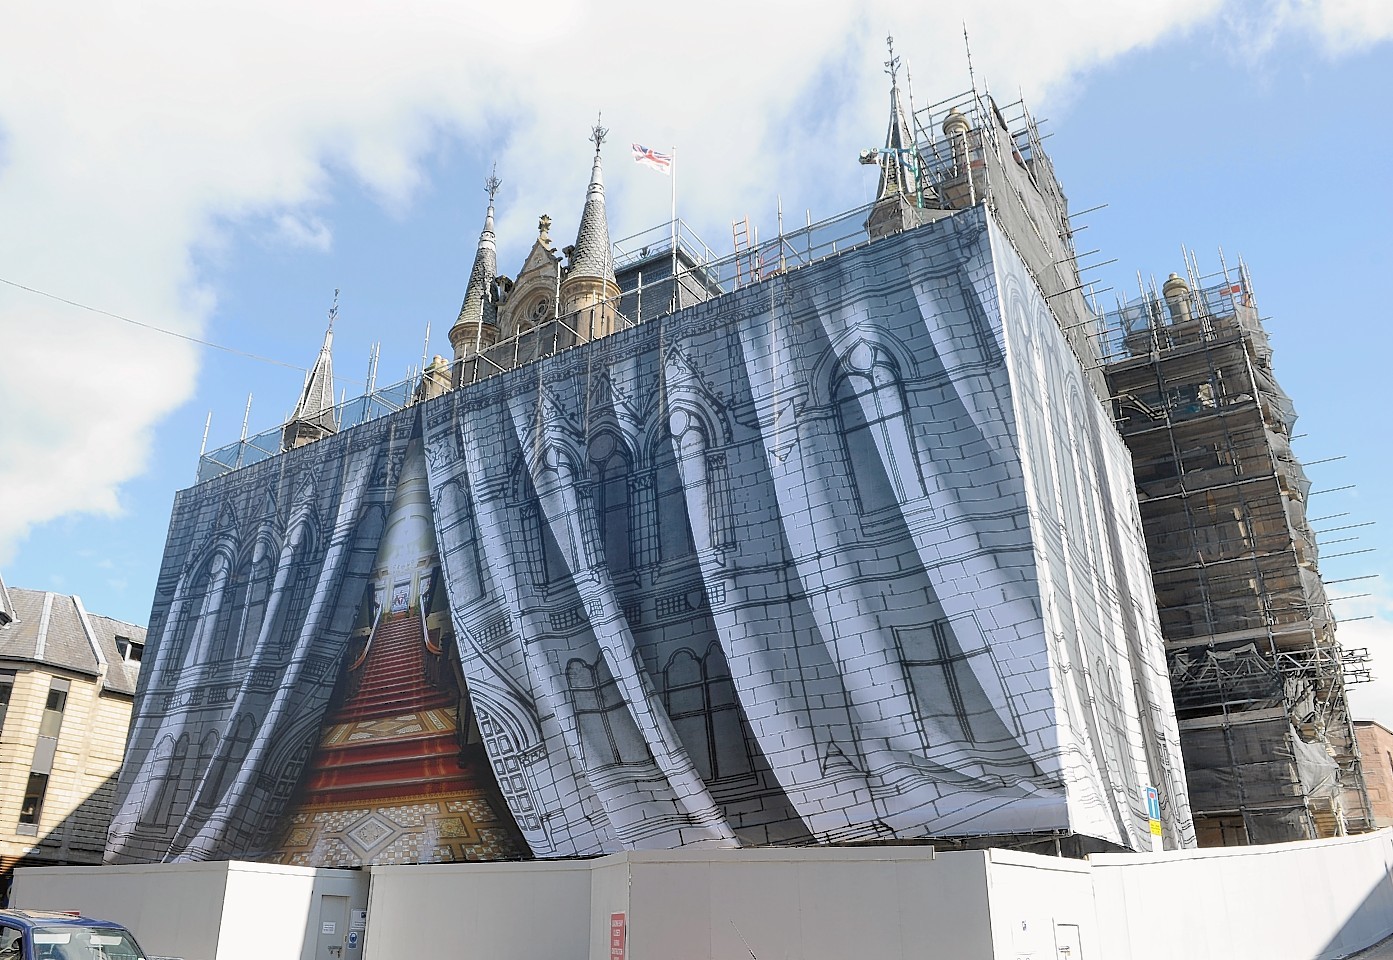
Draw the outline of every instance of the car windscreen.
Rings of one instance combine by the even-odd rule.
[[[35,927],[31,934],[34,951],[34,960],[144,960],[143,955],[129,934],[120,928],[88,927],[77,925]]]

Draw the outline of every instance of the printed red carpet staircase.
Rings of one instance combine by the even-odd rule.
[[[421,618],[417,612],[389,615],[379,626],[371,645],[359,689],[326,719],[325,734],[305,774],[299,803],[303,807],[402,797],[419,797],[480,787],[478,772],[459,766],[459,747],[456,739],[455,690],[434,688],[427,680]]]

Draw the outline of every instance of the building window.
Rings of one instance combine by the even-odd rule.
[[[13,690],[16,674],[15,670],[2,670],[0,674],[0,730],[3,730],[5,718]]]
[[[861,343],[848,356],[844,373],[835,385],[834,395],[846,455],[860,512],[864,515],[888,509],[923,496],[925,492],[910,434],[905,398],[897,370],[881,352]]]
[[[28,778],[19,818],[19,824],[33,826],[38,824],[40,819],[48,782],[48,774],[31,772]]]
[[[130,638],[118,635],[115,639],[118,651],[125,662],[138,664],[143,660],[144,642],[135,641]]]
[[[67,697],[67,691],[66,682],[62,687],[58,686],[59,681],[55,681],[53,686],[49,691],[40,724],[39,735],[45,737],[58,738],[61,728]]]
[[[664,671],[664,703],[670,717],[700,774],[707,782],[753,775],[754,767],[729,669],[719,646],[713,643],[701,659],[688,649],[680,650],[671,657]]]
[[[566,675],[577,719],[584,761],[589,768],[598,769],[622,765],[643,764],[651,761],[651,755],[620,694],[617,682],[601,656],[593,666],[579,659],[570,661],[567,666]]]

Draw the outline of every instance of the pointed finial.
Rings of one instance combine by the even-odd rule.
[[[552,223],[552,219],[548,215],[544,214],[539,218],[538,226],[539,234],[539,239],[545,240],[549,240],[549,229]]]
[[[592,129],[590,140],[595,143],[596,153],[599,154],[601,145],[604,141],[609,131],[601,125],[602,113],[597,113],[597,122]]]
[[[485,189],[489,196],[490,204],[494,201],[497,190],[501,187],[501,181],[496,175],[496,162],[495,162],[491,173],[485,183]]]
[[[888,68],[884,71],[892,77],[892,83],[897,82],[897,71],[900,64],[900,58],[896,56],[893,51],[893,35],[887,35],[887,44],[890,59],[884,62],[885,67]]]
[[[338,309],[338,302],[340,290],[337,287],[334,292],[333,302],[328,314],[328,324],[330,331],[337,317]]]
[[[967,65],[968,69],[971,88],[975,96],[975,78],[972,61],[969,36],[966,21],[963,21],[963,32]]]

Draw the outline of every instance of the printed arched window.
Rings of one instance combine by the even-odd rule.
[[[151,775],[146,784],[145,796],[139,818],[144,822],[155,823],[160,822],[161,814],[167,804],[167,799],[172,788],[173,760],[175,741],[171,735],[165,735],[156,745],[150,765]]]
[[[208,793],[207,803],[214,805],[220,801],[250,751],[256,731],[256,722],[250,714],[242,714],[234,723],[229,725],[229,737],[224,758],[215,771],[210,771],[209,782],[205,788]]]
[[[719,645],[713,643],[701,659],[690,649],[681,649],[671,657],[664,671],[664,702],[669,716],[703,779],[709,782],[749,776],[754,773],[754,765],[729,669]]]
[[[203,777],[211,768],[216,755],[219,740],[217,732],[210,730],[201,740],[197,763],[194,773],[194,780]],[[209,791],[205,791],[198,797],[196,806],[200,808],[210,808],[216,799]]]
[[[250,569],[250,560],[246,560],[232,573],[224,590],[213,630],[213,638],[207,652],[207,659],[212,663],[226,662],[234,657],[238,643],[238,633],[245,610]]]
[[[602,433],[591,442],[589,453],[591,488],[604,556],[608,568],[616,574],[632,569],[632,543],[630,517],[630,477],[631,465],[621,445],[612,434]]]
[[[230,604],[228,595],[232,573],[231,557],[220,548],[213,553],[206,566],[206,571],[195,583],[196,610],[187,622],[188,645],[184,658],[189,665],[207,662],[218,654],[217,639],[225,634]]]
[[[567,557],[569,551],[563,551],[562,545],[547,518],[530,474],[523,474],[521,492],[523,500],[521,514],[527,548],[529,552],[537,582],[541,584],[566,583],[570,578],[571,572]],[[570,536],[563,523],[559,524],[561,535],[566,538],[566,546],[570,547]],[[549,451],[549,458],[555,454]],[[569,482],[563,479],[555,482]]]
[[[297,645],[306,620],[316,584],[316,571],[312,563],[297,564],[292,573],[291,579],[293,585],[290,590],[288,615],[279,621],[279,650],[282,655],[289,654]]]
[[[624,702],[617,684],[602,655],[593,666],[580,659],[570,660],[566,670],[567,682],[576,714],[584,761],[587,767],[597,770],[620,765],[644,764],[651,760],[651,754]]]
[[[688,556],[695,551],[681,474],[679,469],[672,442],[666,440],[659,444],[654,457],[654,490],[658,538],[659,561],[666,562]]]
[[[483,595],[484,578],[478,541],[478,533],[472,499],[461,481],[449,481],[441,489],[438,521],[442,529],[441,547],[449,558],[449,564],[460,604],[470,603]]]
[[[193,639],[197,631],[204,600],[212,575],[212,561],[204,561],[201,568],[188,578],[176,598],[166,628],[167,642],[161,645],[163,656],[159,680],[172,681],[182,672],[186,655],[191,651]]]
[[[188,733],[183,733],[176,741],[161,793],[160,807],[157,813],[159,823],[166,825],[176,824],[181,820],[187,810],[193,787],[189,761],[190,744]]]
[[[274,564],[269,546],[264,540],[257,544],[248,577],[239,641],[235,655],[240,658],[249,657],[253,652],[261,632],[274,575]]]
[[[912,441],[905,397],[898,370],[885,353],[863,343],[853,348],[844,360],[841,375],[833,387],[844,446],[861,514],[872,514],[923,496],[925,491]]]

